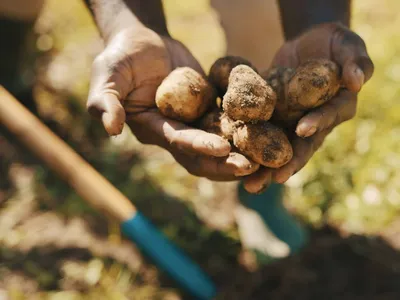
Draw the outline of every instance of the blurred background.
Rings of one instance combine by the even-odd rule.
[[[34,90],[40,116],[56,132],[129,198],[172,239],[204,267],[221,288],[221,299],[399,299],[400,295],[400,162],[400,71],[399,1],[354,0],[352,27],[365,41],[375,66],[374,76],[360,93],[357,117],[335,130],[306,167],[287,182],[284,205],[314,231],[310,243],[302,253],[260,267],[242,249],[235,220],[235,208],[237,204],[235,183],[216,183],[189,175],[165,152],[156,147],[140,145],[126,127],[121,137],[108,138],[99,123],[90,119],[85,110],[91,62],[103,46],[90,15],[80,0],[61,1],[47,0],[28,45],[32,51],[26,61],[33,61],[39,77]],[[0,299],[182,299],[182,293],[137,251],[135,247],[121,238],[118,224],[93,211],[68,187],[2,129],[0,133]],[[164,0],[168,25],[173,36],[185,43],[207,71],[215,59],[225,54],[224,36],[215,13],[207,0],[188,1]],[[22,79],[28,82],[33,76],[27,68]]]

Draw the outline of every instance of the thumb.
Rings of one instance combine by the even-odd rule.
[[[109,62],[102,53],[94,61],[92,67],[92,72],[87,107],[89,113],[94,117],[102,120],[103,125],[105,129],[110,136],[121,134],[126,118],[125,111],[121,103],[122,97],[121,92],[121,88],[118,84],[118,78],[120,75],[114,69],[109,67]]]
[[[110,93],[104,93],[102,97],[97,102],[103,105],[104,108],[101,117],[103,125],[105,129],[110,136],[119,134],[122,132],[125,121],[125,112],[117,96]]]

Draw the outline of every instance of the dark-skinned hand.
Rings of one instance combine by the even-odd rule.
[[[145,144],[157,145],[169,151],[180,164],[191,174],[208,178],[213,180],[224,181],[236,180],[241,176],[248,175],[255,172],[260,166],[251,162],[241,154],[229,156],[231,149],[229,142],[220,137],[167,118],[160,114],[155,105],[155,95],[158,87],[166,76],[176,67],[187,66],[204,73],[197,61],[188,50],[179,42],[169,37],[162,36],[144,26],[132,26],[121,30],[107,40],[107,44],[103,52],[98,55],[93,64],[88,103],[88,110],[94,116],[100,118],[106,131],[111,135],[116,135],[121,132],[125,121],[139,141]]]
[[[283,66],[295,68],[308,59],[321,58],[329,59],[337,63],[341,69],[341,76],[343,87],[335,97],[323,105],[311,111],[299,120],[294,135],[291,139],[294,153],[292,160],[284,166],[278,169],[261,168],[256,172],[244,178],[244,186],[249,193],[261,193],[271,182],[284,183],[293,175],[303,168],[322,144],[326,136],[338,125],[354,117],[356,113],[357,103],[357,95],[361,88],[371,77],[374,70],[374,66],[367,52],[366,46],[361,37],[343,25],[335,23],[325,23],[312,28],[293,40],[286,42],[279,50],[274,58],[272,66]]]

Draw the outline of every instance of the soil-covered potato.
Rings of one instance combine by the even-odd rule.
[[[273,168],[281,167],[290,161],[293,155],[293,150],[288,138],[282,128],[290,129],[288,125],[293,125],[309,110],[319,106],[333,98],[340,88],[340,72],[338,66],[332,61],[321,59],[311,60],[302,64],[296,69],[281,67],[271,69],[261,76],[250,65],[248,61],[235,57],[226,57],[218,60],[211,69],[210,79],[217,87],[219,91],[227,90],[223,97],[222,109],[216,108],[201,117],[208,109],[216,97],[215,89],[200,74],[189,68],[179,68],[173,71],[162,83],[156,92],[156,103],[162,114],[173,119],[185,122],[191,122],[195,121],[199,128],[223,137],[232,143],[236,151],[257,163],[266,167]]]
[[[261,165],[272,168],[278,168],[284,165],[290,161],[293,155],[293,149],[286,135],[283,130],[267,122],[254,124],[246,123],[242,123],[236,126],[233,136],[233,143],[240,151],[244,155]]]
[[[231,119],[221,110],[216,109],[203,116],[198,127],[208,132],[216,134],[232,142],[239,152],[255,162],[261,165],[272,168],[279,168],[288,162],[293,157],[293,151],[290,143],[284,131],[268,122],[262,122],[254,124],[241,121],[235,121]]]
[[[307,113],[310,109],[320,106],[333,98],[340,88],[340,79],[339,68],[334,62],[324,59],[313,59],[302,64],[296,69],[284,67],[275,67],[263,73],[262,76],[274,90],[277,94],[278,99],[275,108],[271,121],[276,124],[283,127],[289,128],[297,124],[301,117]]]
[[[302,64],[297,68],[295,73],[290,80],[287,87],[287,101],[289,109],[294,110],[308,110],[317,107],[330,100],[338,91],[340,87],[340,71],[338,66],[332,61],[324,59],[313,59]]]
[[[267,121],[271,118],[277,99],[275,91],[268,85],[266,81],[251,68],[245,65],[239,65],[232,69],[229,78],[229,84],[228,89],[223,98],[222,108],[230,118],[247,122]]]
[[[247,60],[241,57],[235,56],[227,56],[217,59],[213,64],[210,69],[208,78],[210,82],[217,90],[218,96],[222,98],[226,92],[228,87],[229,81],[229,77],[232,69],[239,65],[246,65],[250,67],[257,72],[257,69]]]
[[[203,76],[194,70],[188,67],[182,67],[174,70],[165,78],[157,90],[155,100],[158,108],[162,114],[172,119],[184,122],[192,122],[199,118],[210,106],[216,97],[215,89],[211,86]]]

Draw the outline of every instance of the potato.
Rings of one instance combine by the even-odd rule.
[[[204,130],[221,136],[232,142],[239,152],[255,162],[261,165],[272,168],[279,168],[288,162],[293,157],[293,151],[290,143],[283,130],[267,122],[254,124],[231,120],[225,113],[218,109],[216,109],[211,112],[207,113],[202,119],[199,124],[200,128]]]
[[[283,130],[267,122],[253,124],[245,123],[238,124],[233,134],[233,144],[239,149],[242,154],[263,166],[271,168],[277,168],[281,167],[290,161],[293,156],[293,149],[288,139]]]
[[[192,122],[199,118],[210,106],[216,98],[216,91],[207,81],[203,76],[194,70],[188,67],[182,67],[174,70],[165,78],[157,90],[155,100],[157,107],[164,116],[183,122]]]
[[[233,68],[239,65],[246,65],[250,67],[257,72],[256,68],[247,60],[243,58],[236,56],[227,56],[222,58],[217,59],[211,67],[209,72],[209,76],[208,78],[210,82],[217,90],[218,96],[222,98],[226,92],[229,82],[229,77],[231,72]]]
[[[319,106],[331,99],[338,91],[340,87],[340,76],[339,67],[332,61],[324,59],[313,59],[315,60],[310,60],[302,64],[297,68],[295,73],[288,83],[286,96],[287,98],[288,108],[291,110],[308,110]]]
[[[232,69],[229,79],[229,84],[227,92],[224,96],[222,105],[223,109],[230,118],[247,122],[267,121],[271,118],[277,99],[275,91],[268,85],[264,79],[248,66],[244,65],[239,65]]]
[[[289,140],[282,128],[291,131],[290,126],[295,125],[302,116],[309,110],[319,106],[333,98],[340,88],[340,76],[338,66],[332,61],[321,59],[311,60],[302,64],[296,69],[277,67],[269,70],[260,76],[247,60],[229,56],[220,59],[215,62],[210,71],[209,79],[216,87],[220,95],[223,95],[222,109],[216,108],[202,116],[210,107],[216,96],[216,91],[200,74],[189,68],[179,68],[175,70],[163,81],[156,94],[156,103],[162,114],[168,117],[185,122],[192,122],[196,120],[196,125],[205,131],[219,135],[232,143],[232,150],[230,154],[239,153],[258,164],[270,168],[280,168],[289,162],[293,156],[293,150]]]
[[[271,121],[280,126],[288,128],[294,127],[304,114],[305,115],[310,109],[320,106],[330,100],[338,92],[340,85],[339,68],[334,62],[324,59],[313,59],[302,64],[296,69],[284,67],[275,67],[263,73],[263,77],[271,86],[277,94],[278,98]]]

